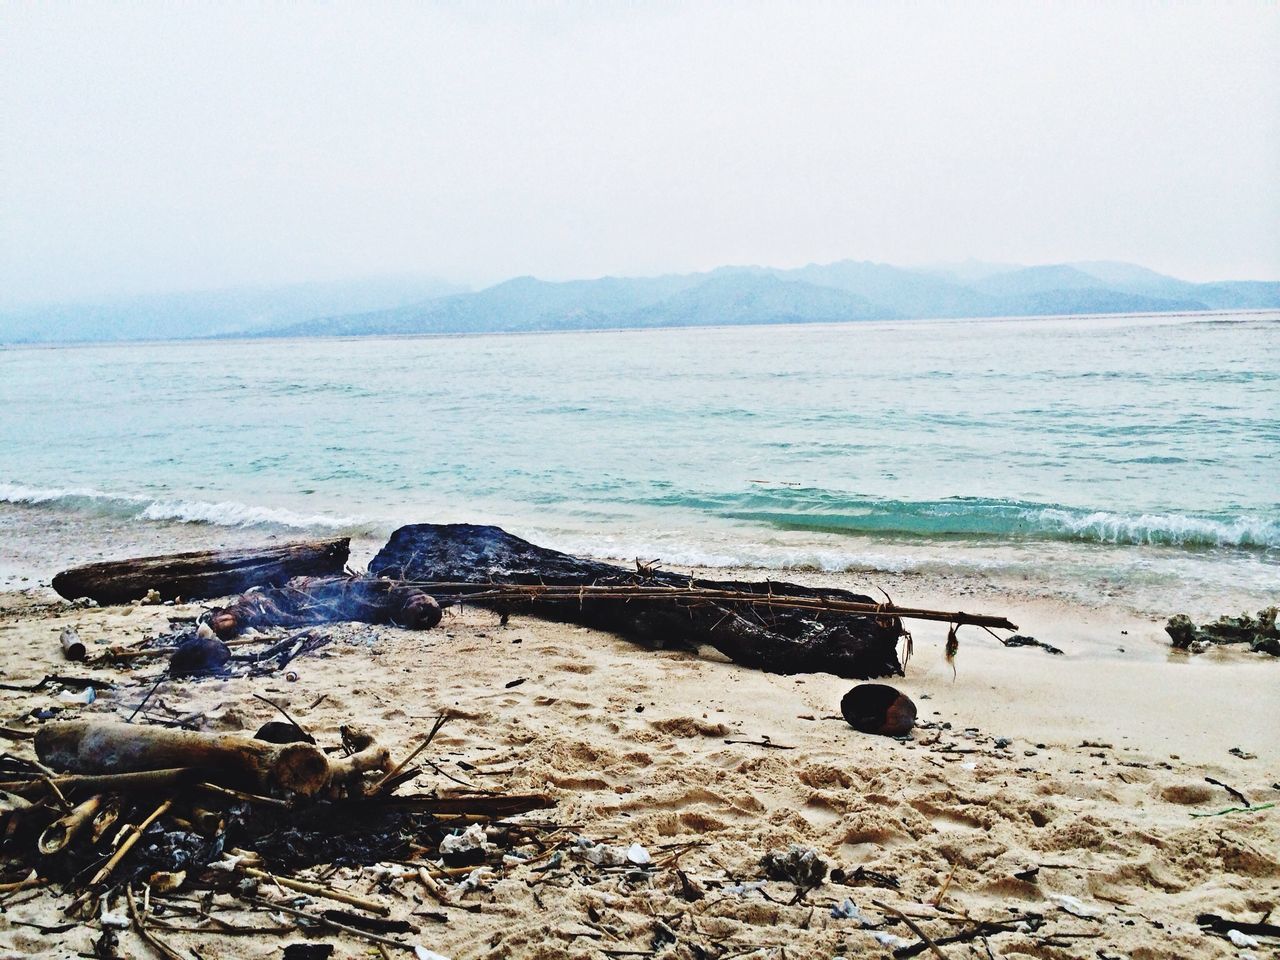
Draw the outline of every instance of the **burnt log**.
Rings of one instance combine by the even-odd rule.
[[[102,562],[72,568],[58,573],[52,580],[53,589],[66,599],[89,598],[103,605],[122,604],[145,598],[152,590],[162,600],[217,598],[240,593],[254,586],[278,586],[297,576],[320,576],[341,574],[349,555],[349,538],[336,538],[238,550],[203,551]]]
[[[210,610],[200,618],[219,638],[228,639],[251,627],[299,627],[339,621],[354,621],[378,624],[389,624],[417,630],[429,629],[440,622],[440,607],[432,596],[417,588],[395,584],[386,580],[363,577],[298,577],[279,587],[254,590],[239,597],[230,605]]]
[[[647,646],[695,649],[705,643],[739,664],[782,674],[825,672],[857,679],[902,674],[896,646],[903,630],[896,617],[807,609],[784,609],[760,604],[667,598],[637,601],[585,596],[571,598],[536,598],[473,601],[505,613],[521,611],[537,616],[602,629]],[[540,547],[496,527],[466,524],[416,524],[399,528],[370,564],[371,575],[422,586],[443,604],[463,602],[469,593],[496,584],[563,586],[644,586],[730,590],[762,595],[816,598],[874,604],[874,599],[843,590],[811,588],[789,583],[702,580],[645,568],[633,570]]]

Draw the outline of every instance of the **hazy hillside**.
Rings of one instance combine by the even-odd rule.
[[[711,324],[752,324],[839,321],[882,318],[888,315],[884,309],[864,298],[841,290],[754,272],[722,272],[671,297],[620,318],[619,326],[691,326]]]
[[[521,276],[475,292],[460,292],[435,279],[397,279],[168,295],[96,304],[60,305],[0,313],[0,341],[118,340],[242,335],[280,336],[480,333],[614,328],[851,321],[877,319],[951,318],[1280,308],[1280,282],[1191,283],[1128,263],[1100,262],[1023,266],[970,263],[916,270],[871,262],[841,261],[789,269],[734,265],[696,274],[633,278],[614,277],[556,282]]]
[[[897,316],[913,318],[996,315],[1002,310],[996,299],[958,282],[917,270],[912,270],[871,262],[841,261],[823,265],[813,264],[791,271],[773,271],[776,275],[843,290],[864,298]]]
[[[0,342],[110,341],[152,339],[182,339],[259,331],[331,315],[406,305],[458,291],[458,286],[428,277],[387,277],[338,282],[299,284],[275,288],[248,288],[187,292],[116,299],[101,302],[53,304],[0,311]]]

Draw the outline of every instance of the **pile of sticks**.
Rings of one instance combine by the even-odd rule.
[[[532,828],[506,819],[553,804],[543,795],[472,793],[449,796],[396,796],[395,790],[421,772],[414,764],[445,721],[441,716],[413,751],[394,763],[389,750],[358,729],[343,727],[343,746],[328,753],[295,724],[271,723],[256,735],[201,733],[101,720],[49,723],[35,735],[36,763],[5,755],[0,765],[0,900],[29,889],[59,883],[69,899],[67,913],[79,919],[111,917],[110,904],[123,899],[136,932],[164,957],[181,956],[165,939],[166,922],[155,919],[158,901],[179,891],[218,890],[260,906],[259,883],[356,908],[362,914],[316,913],[293,906],[294,915],[375,942],[413,950],[413,945],[386,937],[400,928],[362,915],[384,916],[390,911],[381,900],[290,875],[291,868],[338,859],[350,862],[413,861],[432,897],[444,897],[457,872],[441,861],[440,841],[458,828],[479,824],[512,842],[523,841]],[[465,874],[483,864],[485,854],[468,862]],[[139,911],[135,888],[142,889],[145,909]],[[115,935],[103,919],[103,938]],[[99,955],[114,956],[109,943]]]

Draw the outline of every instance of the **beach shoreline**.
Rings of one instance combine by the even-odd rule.
[[[1088,605],[985,579],[881,572],[871,575],[788,572],[787,579],[889,594],[897,601],[1007,615],[1025,632],[1065,650],[1061,657],[1033,648],[1007,648],[977,628],[962,628],[954,669],[943,657],[946,624],[911,623],[915,654],[893,684],[916,700],[921,726],[904,742],[855,733],[838,716],[840,697],[854,682],[823,674],[780,676],[737,667],[710,651],[649,650],[596,631],[515,615],[505,625],[485,610],[449,611],[440,627],[426,633],[359,625],[335,628],[335,643],[294,663],[296,683],[274,676],[170,683],[162,696],[166,710],[197,715],[203,730],[251,730],[275,715],[254,693],[281,703],[323,742],[336,742],[339,725],[355,720],[398,753],[420,735],[424,719],[444,709],[454,716],[434,748],[443,772],[461,780],[476,777],[454,761],[504,770],[483,785],[504,792],[546,791],[558,802],[552,816],[581,836],[658,850],[691,845],[680,866],[708,894],[695,904],[684,900],[671,870],[638,885],[529,885],[542,876],[514,865],[474,898],[482,912],[455,911],[421,943],[451,958],[599,957],[598,945],[579,934],[589,906],[617,932],[617,949],[650,949],[654,911],[670,919],[686,952],[713,937],[727,944],[786,946],[792,956],[887,955],[870,931],[829,913],[847,897],[906,943],[913,934],[873,904],[880,900],[921,914],[936,937],[965,920],[1037,915],[1043,924],[990,939],[997,956],[1066,958],[1110,950],[1134,957],[1237,956],[1230,942],[1198,930],[1195,915],[1206,912],[1256,921],[1280,896],[1280,821],[1272,808],[1198,819],[1233,805],[1232,797],[1205,778],[1228,784],[1260,807],[1280,799],[1280,717],[1273,659],[1222,648],[1196,657],[1169,649],[1159,618],[1138,615],[1105,596]],[[81,608],[55,598],[41,572],[38,585],[0,592],[0,673],[18,685],[68,670],[56,641],[63,626],[74,626],[92,650],[139,641],[164,629],[170,615],[193,615],[201,605]],[[897,889],[827,883],[791,908],[785,882],[752,893],[760,856],[793,843],[809,846],[849,875],[859,867],[897,879]],[[126,716],[155,672],[89,668],[107,681],[92,705],[67,703],[52,690],[8,695],[4,725],[34,731],[31,710],[59,706],[62,715]],[[29,924],[59,924],[61,897],[49,888],[0,916],[0,944],[22,952],[37,943]],[[185,527],[176,538],[157,527],[131,543],[134,553],[263,542],[265,532]],[[205,959],[273,955],[276,937],[205,939],[199,945]],[[42,544],[61,543],[57,564],[121,550],[76,539],[74,525]],[[64,957],[86,948],[92,925],[55,936]],[[429,768],[415,783],[417,790],[458,788]],[[367,874],[346,868],[335,874],[343,886],[368,889]],[[395,915],[412,915],[415,897],[395,895]],[[952,873],[944,906],[930,906]]]

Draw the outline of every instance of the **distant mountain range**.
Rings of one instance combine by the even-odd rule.
[[[434,280],[373,281],[139,298],[106,304],[47,307],[0,314],[0,341],[13,342],[235,336],[350,336],[404,334],[441,334],[856,321],[865,320],[1167,312],[1280,308],[1280,282],[1187,282],[1124,262],[1087,262],[1026,267],[982,264],[914,270],[870,262],[842,261],[793,269],[722,267],[705,273],[553,282],[521,276],[478,291],[461,291]]]
[[[140,296],[85,303],[67,303],[0,310],[0,342],[93,342],[156,339],[187,339],[213,336],[251,334],[336,314],[398,308],[459,292],[465,288],[432,278],[396,277],[269,287],[259,287]]]

